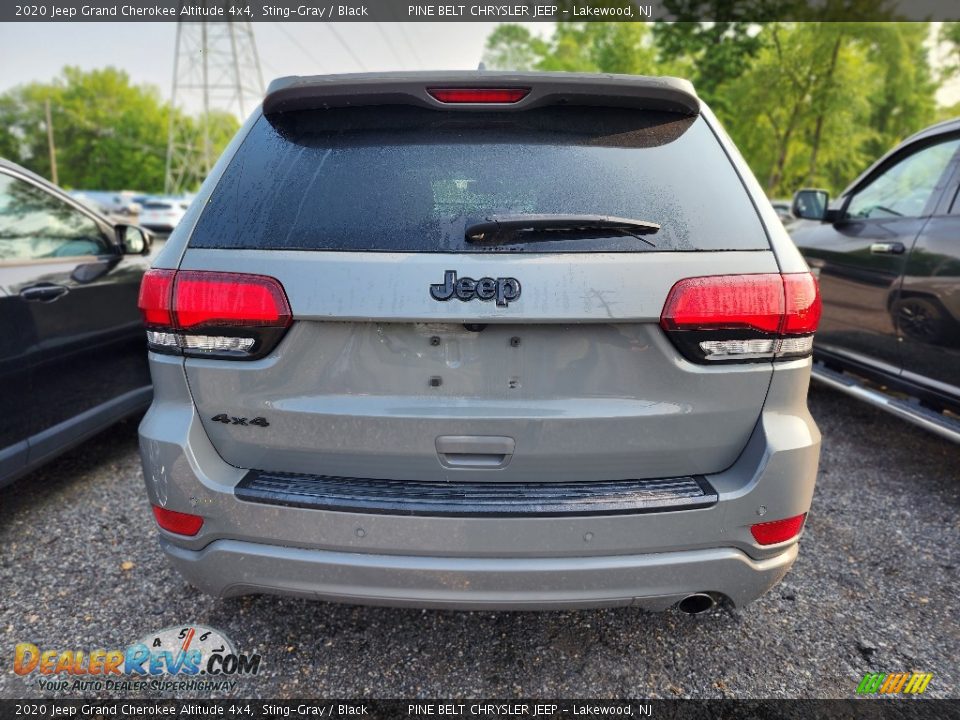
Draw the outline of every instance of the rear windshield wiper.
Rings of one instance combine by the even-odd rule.
[[[598,230],[607,232],[614,231],[637,238],[651,246],[655,244],[641,236],[653,234],[659,231],[660,225],[652,222],[611,216],[592,215],[528,214],[526,215],[501,215],[491,216],[482,221],[469,224],[465,230],[466,241],[470,243],[498,242],[507,236],[514,236],[520,233],[557,233],[556,237],[546,239],[559,240],[574,237],[578,234],[582,237],[584,231]],[[545,238],[537,237],[538,241]]]

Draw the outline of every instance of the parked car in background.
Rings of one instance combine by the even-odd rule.
[[[960,118],[936,125],[907,139],[871,166],[831,203],[825,190],[801,189],[794,198],[794,213],[805,220],[791,226],[791,236],[819,278],[824,307],[815,347],[815,377],[951,439],[960,440],[960,170]]]
[[[770,203],[777,212],[777,216],[784,225],[792,222],[797,219],[793,212],[793,200],[771,200]]]
[[[84,191],[71,190],[68,194],[82,204],[100,215],[106,215],[110,214],[110,210],[99,200]]]
[[[788,199],[772,199],[770,202],[778,216],[785,225],[792,222],[797,219],[792,212],[792,200]]]
[[[86,190],[69,190],[69,195],[101,213],[109,216],[113,215],[125,217],[137,216],[141,210],[141,205],[137,200],[138,195],[131,191],[114,192],[110,191]]]
[[[143,202],[138,221],[140,225],[152,231],[162,233],[170,233],[182,219],[189,205],[189,201],[183,198],[161,197],[150,197]]]
[[[272,83],[262,106],[238,133],[143,281],[141,297],[157,398],[139,427],[145,480],[165,555],[194,585],[214,595],[274,592],[354,602],[470,608],[542,608],[622,604],[699,613],[723,598],[743,606],[778,582],[795,560],[816,477],[821,438],[805,402],[819,305],[815,280],[752,176],[689,83],[674,78],[486,71],[285,78]]]
[[[116,224],[40,177],[12,163],[0,159],[0,314],[4,330],[0,337],[0,485],[6,484],[116,421],[147,407],[152,393],[137,302],[140,280],[149,262],[150,235],[136,226]]]

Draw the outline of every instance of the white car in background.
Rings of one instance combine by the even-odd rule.
[[[168,233],[172,231],[183,217],[189,205],[189,200],[182,198],[157,197],[159,198],[147,198],[142,204],[142,208],[138,220],[139,225],[155,232]]]
[[[132,191],[122,191],[118,192],[90,190],[70,190],[69,194],[87,207],[107,216],[126,217],[139,215],[141,206],[137,199],[138,195]]]

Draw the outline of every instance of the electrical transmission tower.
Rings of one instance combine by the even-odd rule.
[[[193,190],[207,175],[216,159],[213,143],[216,123],[211,113],[226,112],[244,119],[263,96],[264,83],[251,22],[224,22],[182,21],[177,23],[176,43],[165,177],[165,191],[170,194]],[[210,0],[202,4],[207,8],[220,5],[228,18],[229,4],[219,0]]]

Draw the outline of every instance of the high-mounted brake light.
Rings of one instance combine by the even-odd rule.
[[[292,314],[282,285],[272,277],[250,274],[195,271],[149,270],[144,276],[141,286],[139,304],[147,330],[148,346],[154,351],[192,356],[252,359],[262,357],[274,348],[292,321]]]
[[[687,278],[676,283],[670,291],[661,314],[661,326],[690,361],[711,363],[796,357],[808,355],[812,351],[813,335],[820,318],[821,302],[816,281],[810,273],[782,274],[771,273]]]
[[[530,88],[434,88],[427,88],[427,92],[439,102],[451,104],[509,104],[518,102],[529,94]]]
[[[204,520],[201,516],[171,510],[157,506],[153,506],[153,513],[158,524],[163,529],[173,533],[188,536],[195,536],[202,527]]]
[[[759,545],[772,545],[792,539],[800,533],[806,517],[807,513],[775,521],[751,525],[751,533]]]

